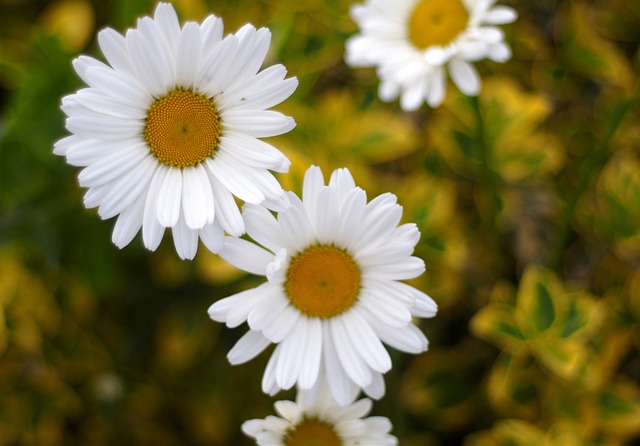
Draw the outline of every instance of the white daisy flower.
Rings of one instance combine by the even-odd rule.
[[[202,24],[188,22],[182,28],[171,4],[159,3],[153,18],[144,17],[123,36],[109,28],[98,34],[99,45],[110,66],[85,55],[74,60],[73,66],[88,87],[62,99],[62,109],[67,114],[66,127],[73,134],[55,144],[54,154],[66,156],[68,164],[85,167],[79,175],[79,184],[88,189],[83,201],[87,208],[99,207],[98,214],[104,219],[118,216],[111,239],[119,247],[127,246],[142,227],[143,242],[148,249],[155,250],[160,243],[166,228],[171,228],[176,249],[182,259],[195,257],[199,237],[214,253],[222,249],[224,232],[237,236],[244,233],[244,224],[233,196],[250,203],[262,203],[274,210],[284,210],[289,204],[286,195],[269,170],[286,173],[290,163],[282,153],[258,138],[280,135],[295,127],[293,119],[268,109],[290,96],[298,85],[296,78],[285,79],[286,69],[279,64],[259,71],[269,48],[271,36],[269,30],[246,25],[236,33],[223,38],[223,21],[215,16],[208,16]]]
[[[495,6],[496,0],[368,0],[364,4],[352,5],[351,16],[360,27],[360,33],[347,40],[345,59],[350,66],[357,67],[375,66],[380,80],[379,95],[382,100],[389,102],[400,96],[401,107],[407,111],[416,110],[426,101],[432,108],[440,105],[444,99],[446,88],[446,69],[461,92],[472,97],[479,93],[481,80],[472,63],[485,58],[502,63],[511,57],[511,50],[505,42],[502,30],[494,26],[513,22],[518,15],[511,7]]]
[[[311,400],[303,392],[299,392],[296,401],[278,401],[273,405],[280,417],[270,416],[264,419],[254,419],[245,422],[242,427],[243,432],[256,440],[257,445],[264,446],[382,446],[393,446],[398,444],[397,438],[389,433],[393,427],[388,418],[378,416],[363,418],[371,412],[372,402],[366,398],[345,406],[338,405],[328,392],[322,392],[320,396]]]
[[[242,239],[227,237],[220,256],[237,267],[254,274],[266,276],[268,281],[257,287],[218,301],[209,308],[211,318],[234,328],[247,320],[250,329],[229,352],[228,358],[233,365],[251,360],[273,342],[277,344],[264,373],[262,387],[269,395],[296,385],[301,389],[313,389],[326,381],[335,399],[342,405],[352,402],[360,388],[374,398],[380,398],[385,392],[382,374],[391,369],[391,359],[382,342],[402,351],[416,354],[427,350],[428,340],[412,322],[412,316],[433,317],[438,309],[433,300],[425,294],[399,280],[415,278],[424,272],[424,261],[411,255],[420,235],[415,224],[398,225],[402,212],[395,195],[386,193],[367,203],[366,193],[357,187],[347,168],[334,171],[327,187],[319,168],[312,166],[305,175],[302,202],[294,193],[289,193],[291,208],[275,217],[263,206],[245,205],[243,213],[248,235],[261,246]]]

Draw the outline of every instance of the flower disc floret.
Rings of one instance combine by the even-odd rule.
[[[287,431],[283,442],[285,446],[342,446],[343,444],[341,440],[335,431],[331,424],[312,418],[302,420],[299,424]]]
[[[422,0],[415,7],[410,16],[408,27],[409,37],[412,43],[418,48],[423,50],[433,46],[443,46],[451,44],[459,34],[465,30],[468,25],[469,14],[461,0]]]
[[[180,167],[186,167],[200,163],[215,153],[220,135],[221,126],[213,100],[188,90],[177,89],[158,99],[150,106],[145,123],[144,138],[153,154],[163,163],[169,166]]]
[[[286,275],[285,291],[291,303],[305,315],[324,319],[336,316],[349,309],[355,302],[360,290],[361,277],[360,268],[350,255],[343,249],[332,246],[321,245],[319,246],[311,246],[291,259]]]

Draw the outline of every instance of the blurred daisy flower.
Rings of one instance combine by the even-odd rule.
[[[251,360],[272,343],[277,343],[263,375],[262,389],[269,395],[296,385],[301,389],[314,389],[326,381],[333,396],[342,405],[350,403],[361,389],[374,398],[380,398],[385,392],[383,374],[391,368],[391,359],[382,342],[401,351],[417,354],[428,349],[427,337],[412,323],[412,316],[433,317],[437,310],[435,302],[424,293],[400,281],[417,277],[424,272],[424,261],[411,255],[421,234],[413,223],[398,225],[403,211],[394,194],[382,194],[368,203],[365,191],[357,187],[349,171],[345,168],[334,171],[327,187],[319,167],[312,166],[305,174],[302,199],[289,192],[291,207],[276,217],[263,206],[245,204],[243,213],[248,235],[262,246],[243,239],[227,237],[220,256],[242,270],[267,277],[268,281],[257,287],[218,301],[209,308],[211,318],[234,328],[247,320],[250,329],[229,352],[228,358],[233,365]]]
[[[353,5],[351,15],[360,28],[360,34],[350,37],[346,44],[345,60],[351,67],[363,67],[376,66],[380,80],[379,95],[382,100],[389,102],[399,97],[401,107],[406,111],[417,110],[425,101],[434,108],[443,102],[446,90],[446,69],[461,92],[470,96],[478,95],[481,83],[478,73],[471,63],[486,58],[502,63],[511,57],[511,50],[504,40],[504,33],[494,25],[506,24],[514,21],[518,15],[511,7],[495,6],[496,0],[369,0],[362,4]]]
[[[144,245],[154,251],[161,242],[165,228],[171,228],[176,249],[180,257],[190,259],[195,256],[200,238],[213,253],[222,249],[224,232],[237,236],[244,233],[244,224],[233,196],[250,203],[261,203],[274,210],[282,210],[289,206],[287,195],[269,170],[286,173],[290,163],[282,153],[257,138],[281,135],[296,126],[292,118],[267,109],[287,99],[297,87],[297,78],[285,79],[286,69],[279,64],[259,71],[269,48],[271,36],[269,30],[246,25],[236,33],[223,37],[223,21],[215,16],[208,16],[202,24],[188,22],[181,28],[176,12],[170,4],[159,3],[153,18],[144,17],[123,36],[109,28],[98,34],[99,45],[110,65],[83,55],[72,62],[76,72],[89,87],[63,98],[61,107],[67,116],[66,127],[73,134],[56,143],[54,154],[66,156],[68,164],[85,167],[79,175],[80,186],[89,188],[83,200],[87,208],[99,207],[98,214],[104,219],[118,216],[111,239],[119,248],[128,245],[142,227]]]
[[[254,419],[245,422],[242,427],[245,434],[256,439],[256,443],[261,446],[309,446],[313,445],[332,446],[353,446],[357,445],[378,446],[396,446],[399,440],[388,432],[393,428],[388,418],[379,416],[364,418],[371,411],[372,401],[366,398],[345,406],[338,405],[328,392],[323,392],[317,397],[308,398],[307,392],[299,392],[296,401],[278,401],[273,405],[280,417],[270,416],[264,419]]]

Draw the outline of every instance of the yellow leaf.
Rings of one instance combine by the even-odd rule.
[[[93,36],[95,23],[95,14],[92,5],[87,0],[60,0],[49,5],[42,14],[40,18],[40,23],[43,30],[47,33],[57,35],[63,48],[71,52],[76,52],[82,50],[86,46]]]
[[[512,350],[516,348],[526,341],[526,338],[514,320],[512,308],[506,305],[495,303],[487,306],[478,311],[471,320],[469,326],[471,331],[475,337],[482,339],[506,350]]]
[[[572,1],[566,14],[562,15],[566,19],[558,28],[559,32],[560,48],[567,64],[578,73],[599,83],[612,85],[630,89],[633,84],[635,76],[627,58],[618,47],[611,42],[597,34],[589,13],[589,6],[583,2],[577,1]]]

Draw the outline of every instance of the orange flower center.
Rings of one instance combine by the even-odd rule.
[[[414,9],[409,20],[409,38],[416,47],[422,50],[432,46],[445,46],[452,42],[461,32],[465,30],[469,20],[469,13],[461,0],[421,0]]]
[[[342,446],[342,441],[333,428],[331,424],[314,419],[307,419],[298,424],[295,428],[288,433],[284,442],[284,446]]]
[[[152,153],[163,163],[170,166],[181,167],[191,166],[200,163],[213,154],[217,148],[221,127],[217,111],[212,100],[188,90],[182,89],[176,89],[154,102],[149,109],[145,124],[144,137]]]
[[[361,275],[360,268],[348,253],[344,250],[331,245],[316,245],[308,248],[295,256],[291,261],[286,274],[285,291],[292,304],[305,314],[312,317],[329,318],[337,315],[349,309],[357,299],[360,289]]]

